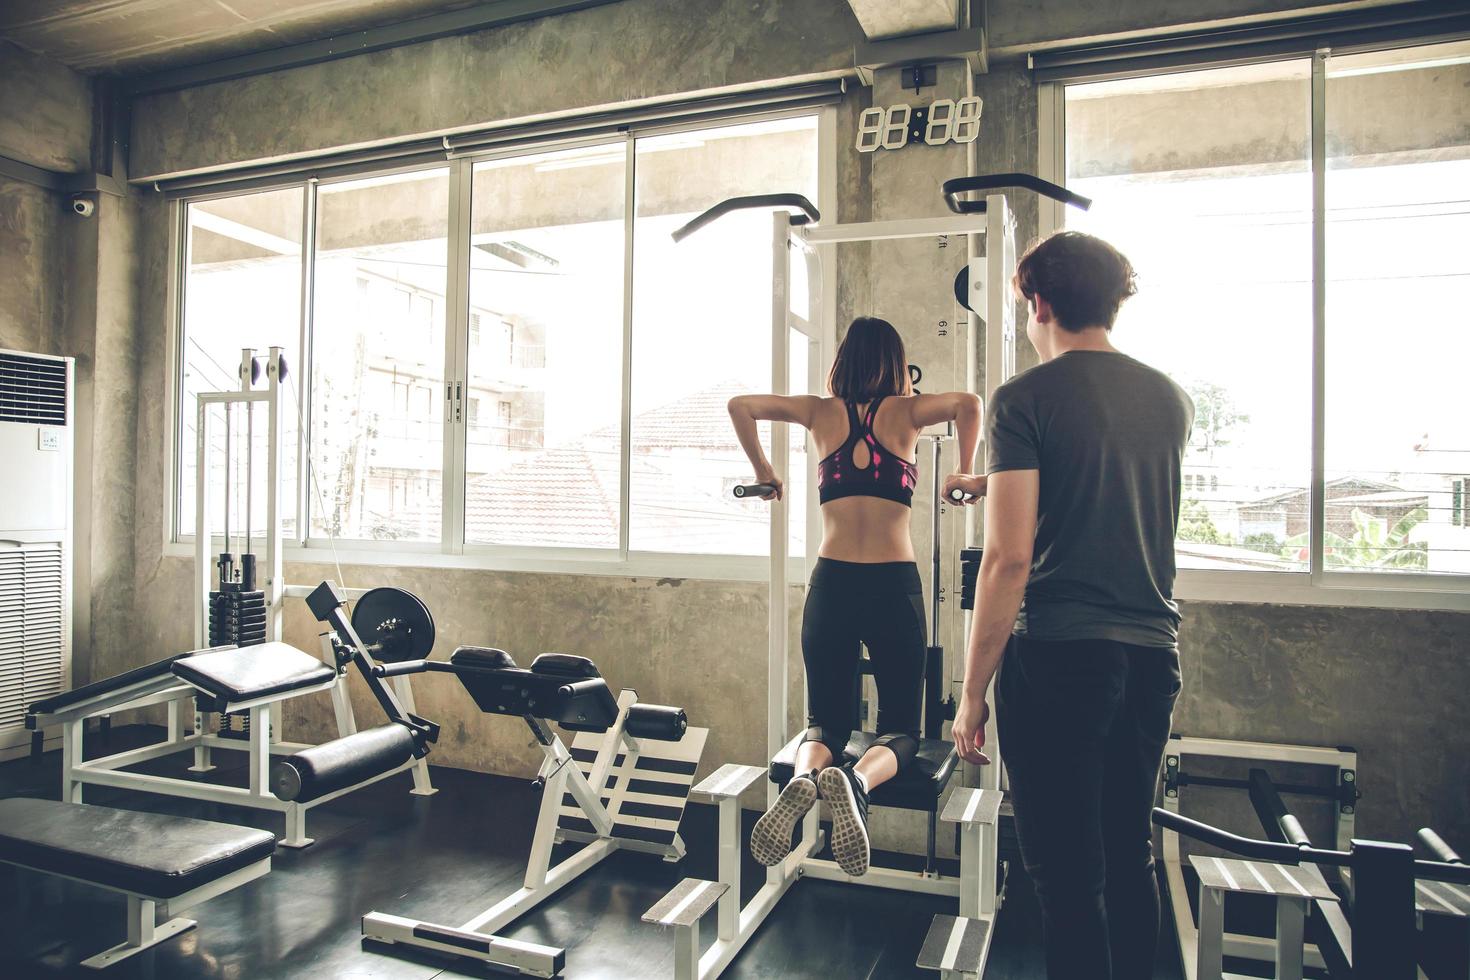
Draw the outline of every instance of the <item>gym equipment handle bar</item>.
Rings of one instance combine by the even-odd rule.
[[[734,498],[743,499],[749,497],[759,497],[772,492],[776,489],[774,484],[764,483],[755,483],[757,484],[739,485],[735,486],[732,491]]]
[[[1031,190],[1043,196],[1086,210],[1090,208],[1092,200],[1056,184],[1027,173],[1014,172],[998,174],[954,178],[944,182],[942,192],[950,211],[961,214],[984,213],[985,201],[960,201],[957,195],[968,192],[1014,187]]]
[[[747,209],[766,209],[784,207],[797,209],[801,214],[791,214],[791,224],[797,226],[820,221],[820,212],[804,195],[793,193],[778,193],[731,198],[713,206],[672,233],[673,242],[680,242],[699,229],[732,211]]]
[[[1242,837],[1156,806],[1152,812],[1153,823],[1183,835],[1247,857],[1295,866],[1302,862],[1335,866],[1352,866],[1352,853]],[[1417,878],[1470,884],[1470,865],[1416,860],[1413,867]]]

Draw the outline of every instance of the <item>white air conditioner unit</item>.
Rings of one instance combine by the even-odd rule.
[[[30,741],[24,725],[26,705],[65,690],[69,684],[72,646],[71,597],[73,486],[73,359],[0,350],[0,501],[0,758],[12,756]]]

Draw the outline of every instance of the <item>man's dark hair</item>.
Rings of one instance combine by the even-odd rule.
[[[1029,302],[1039,295],[1051,305],[1060,327],[1073,333],[1099,325],[1111,330],[1123,301],[1137,292],[1135,271],[1127,258],[1105,240],[1080,232],[1063,231],[1033,243],[1019,261],[1014,283],[1016,288]]]
[[[909,393],[910,379],[903,342],[897,331],[888,321],[874,317],[858,317],[850,325],[836,353],[828,380],[828,388],[832,395],[849,403],[864,404],[880,396],[903,395]]]

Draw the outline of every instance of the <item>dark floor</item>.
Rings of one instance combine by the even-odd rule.
[[[307,831],[317,842],[304,850],[277,849],[271,874],[194,909],[198,927],[106,971],[109,978],[417,978],[483,976],[442,960],[405,958],[401,948],[363,947],[359,917],[372,909],[457,925],[520,885],[537,805],[526,781],[435,767],[436,796],[410,796],[405,774],[310,810]],[[947,900],[804,879],[796,884],[726,972],[729,978],[934,978],[934,973],[915,969],[913,962],[933,913],[953,909]],[[682,829],[691,854],[677,866],[631,852],[619,852],[501,934],[567,948],[567,976],[574,978],[672,977],[673,937],[637,919],[683,876],[715,878],[714,808],[690,805]],[[81,885],[0,865],[0,978],[99,975],[75,964],[124,938],[124,897]],[[987,972],[988,980],[1033,980],[1044,977],[1037,907],[1024,873],[1013,869]],[[215,819],[281,831],[279,815],[175,798],[88,786],[87,802]],[[0,764],[0,796],[58,797],[59,752]],[[1180,976],[1167,912],[1155,980],[1176,980]],[[244,785],[243,754],[220,752],[212,779]],[[157,729],[127,728],[112,731],[105,749],[116,752],[157,736]],[[185,776],[186,754],[143,768]],[[752,862],[742,876],[750,893],[764,877]],[[105,750],[101,743],[87,747],[89,756]]]

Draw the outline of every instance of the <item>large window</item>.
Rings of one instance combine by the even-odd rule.
[[[1470,105],[1462,96],[1470,80],[1470,46],[1447,44],[1382,54],[1329,58],[1317,70],[1308,59],[1067,86],[1064,94],[1067,185],[1097,200],[1091,212],[1068,212],[1068,225],[1106,237],[1129,255],[1139,272],[1140,293],[1123,308],[1114,343],[1172,375],[1196,401],[1196,424],[1185,462],[1178,553],[1181,568],[1313,573],[1329,585],[1370,580],[1341,573],[1379,573],[1383,584],[1470,572],[1470,539],[1454,520],[1455,484],[1470,464],[1470,428],[1459,381],[1470,354],[1464,311],[1470,308]],[[1322,90],[1326,208],[1314,211],[1313,85]],[[1313,234],[1319,223],[1326,231],[1322,337],[1315,337]],[[1325,392],[1313,386],[1318,366],[1325,373]],[[1314,497],[1322,502],[1322,520],[1313,522]]]
[[[633,495],[631,518],[631,547],[640,551],[763,554],[768,549],[767,510],[732,498],[730,486],[750,480],[750,466],[735,438],[726,407],[730,396],[771,390],[770,318],[772,250],[770,213],[763,211],[735,211],[676,246],[669,234],[707,207],[703,181],[689,181],[689,174],[721,175],[721,198],[761,193],[775,183],[772,166],[787,172],[782,186],[816,200],[815,120],[802,118],[640,140],[638,160],[632,409]],[[804,456],[793,456],[789,471],[805,470]],[[793,524],[805,520],[804,509],[793,507]],[[792,295],[804,295],[804,283],[793,284]],[[792,443],[804,451],[805,438]]]
[[[728,488],[751,477],[724,410],[730,396],[771,386],[769,215],[736,213],[676,247],[668,233],[720,199],[779,190],[817,196],[817,117],[808,115],[451,162],[445,165],[185,202],[181,372],[176,535],[192,534],[194,392],[232,387],[240,346],[283,345],[298,368],[284,407],[290,419],[289,446],[303,445],[311,468],[288,465],[280,496],[292,518],[303,500],[311,520],[287,528],[300,544],[371,542],[380,550],[606,559],[651,553],[760,555],[767,549],[766,510],[733,500]],[[298,441],[296,389],[307,433]]]

